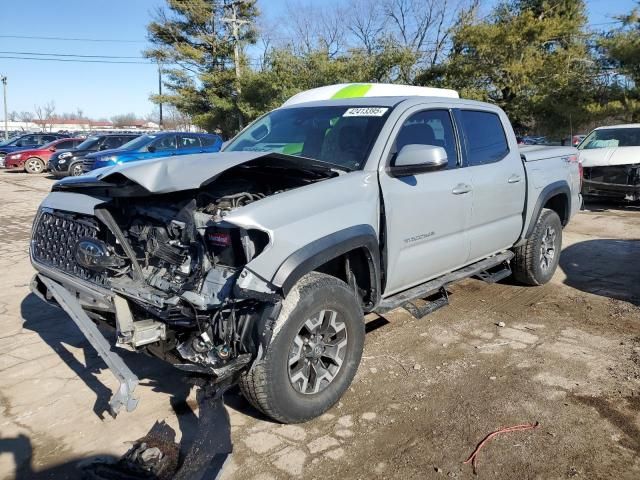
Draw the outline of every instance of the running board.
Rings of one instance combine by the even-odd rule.
[[[506,251],[472,264],[465,267],[411,288],[382,300],[373,311],[377,313],[386,313],[396,308],[398,308],[415,299],[425,298],[437,292],[448,285],[463,279],[477,275],[512,259],[515,254],[510,251]]]
[[[428,299],[426,299],[424,305],[418,305],[412,301],[408,302],[403,305],[403,308],[415,318],[420,319],[449,304],[448,294],[444,286],[436,295],[432,296]]]
[[[504,261],[498,270],[491,271],[491,269],[480,272],[474,276],[479,279],[490,284],[496,283],[510,276],[512,272],[508,262]]]

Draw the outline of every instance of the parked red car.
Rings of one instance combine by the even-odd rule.
[[[9,169],[23,169],[28,173],[40,173],[45,171],[47,163],[50,157],[54,152],[73,148],[80,144],[85,139],[79,138],[63,138],[55,140],[44,145],[33,149],[19,151],[7,154],[4,158],[4,168]]]

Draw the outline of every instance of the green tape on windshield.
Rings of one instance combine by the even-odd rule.
[[[332,96],[332,99],[340,99],[353,98],[364,97],[367,92],[371,89],[372,85],[370,84],[353,84],[345,87],[341,89]]]

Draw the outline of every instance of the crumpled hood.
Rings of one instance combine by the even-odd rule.
[[[120,183],[123,177],[139,185],[149,192],[155,194],[167,193],[185,190],[196,189],[212,181],[219,175],[230,168],[258,159],[267,158],[270,164],[293,168],[298,167],[310,170],[329,171],[330,164],[300,157],[296,157],[270,152],[230,152],[208,153],[157,158],[152,160],[119,164],[94,170],[87,174],[75,177],[67,177],[57,182],[54,186],[54,190],[63,190],[93,186],[102,182],[109,183]]]
[[[621,165],[634,164],[640,163],[640,147],[617,147],[613,148],[606,148],[590,149],[580,150],[579,159],[584,167],[597,167]]]

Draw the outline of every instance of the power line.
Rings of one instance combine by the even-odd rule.
[[[2,59],[33,60],[34,61],[49,61],[66,62],[89,63],[114,64],[128,64],[151,65],[155,65],[155,62],[150,62],[122,61],[99,60],[77,59],[48,58],[21,57],[22,56],[8,56],[0,55],[1,60]]]
[[[25,55],[40,56],[63,57],[70,57],[93,58],[127,59],[143,59],[146,57],[136,56],[123,56],[101,55],[95,55],[73,54],[50,53],[36,52],[4,51],[0,51],[0,54],[15,55]]]
[[[0,35],[0,38],[27,39],[45,40],[64,41],[72,41],[93,42],[116,43],[147,43],[146,41],[140,40],[111,39],[85,38],[52,37],[38,36],[5,35]]]

